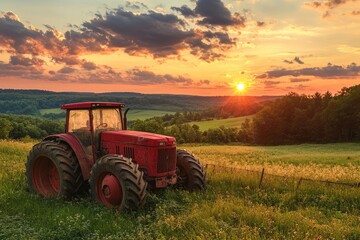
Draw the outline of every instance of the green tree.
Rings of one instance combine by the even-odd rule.
[[[12,130],[12,126],[10,121],[4,118],[0,118],[0,139],[7,139],[9,136],[10,131]]]

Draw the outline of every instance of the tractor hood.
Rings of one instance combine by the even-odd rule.
[[[122,130],[120,131],[108,131],[102,132],[101,137],[103,142],[120,142],[126,144],[134,144],[139,145],[156,147],[163,146],[167,146],[175,144],[176,140],[174,137],[173,137],[157,134],[145,132],[126,130]]]

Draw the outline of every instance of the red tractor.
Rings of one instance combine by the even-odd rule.
[[[44,197],[62,197],[68,199],[75,195],[83,184],[89,183],[92,196],[99,202],[108,207],[121,209],[135,209],[142,206],[145,202],[147,194],[147,189],[160,188],[171,186],[192,191],[204,189],[206,183],[204,167],[193,155],[183,150],[176,149],[176,141],[174,137],[144,132],[127,130],[126,110],[123,117],[121,109],[125,107],[124,104],[109,102],[83,102],[62,105],[61,109],[67,110],[65,134],[48,135],[42,142],[35,145],[29,154],[26,165],[26,174],[30,188]]]

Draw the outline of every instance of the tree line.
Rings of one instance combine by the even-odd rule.
[[[302,95],[291,93],[284,97],[275,101],[255,115],[252,124],[253,142],[257,144],[288,144],[312,142],[316,143],[343,142],[356,141],[360,140],[360,84],[352,87],[344,88],[333,96],[329,91],[324,94],[316,93],[310,96]]]
[[[257,104],[244,110],[236,112],[240,114],[257,112],[252,119],[248,119],[238,128],[227,128],[223,126],[203,131],[195,124],[191,125],[187,122],[216,117],[214,112],[207,111],[199,112],[186,112],[130,122],[129,127],[134,130],[150,132],[174,136],[179,143],[195,143],[199,142],[218,143],[240,142],[249,144],[272,145],[306,143],[320,143],[337,142],[360,141],[360,84],[352,87],[346,87],[334,95],[329,92],[323,94],[317,93],[310,95],[302,95],[295,93],[290,93],[285,96],[266,103]],[[27,116],[0,114],[0,138],[20,139],[26,136],[38,139],[50,134],[61,133],[64,129],[64,123],[60,121],[49,120]],[[234,104],[222,112],[229,113],[228,109],[233,109],[238,105]],[[220,114],[220,118],[225,116]]]
[[[60,121],[49,120],[30,116],[20,115],[4,114],[0,114],[0,139],[15,139],[19,140],[20,139],[27,138],[40,139],[52,134],[60,133],[64,131],[64,122]]]
[[[320,143],[339,142],[360,141],[360,84],[352,87],[346,87],[334,95],[329,92],[322,94],[318,92],[312,95],[301,95],[293,92],[268,103],[259,111],[255,115],[252,119],[248,119],[243,123],[239,129],[235,128],[226,128],[222,126],[202,132],[197,125],[190,125],[185,121],[188,119],[197,120],[189,116],[198,116],[196,112],[192,114],[186,113],[180,114],[179,112],[172,117],[165,116],[161,118],[154,118],[142,121],[138,120],[134,121],[131,125],[133,129],[175,136],[180,143],[185,142],[202,142],[217,143],[240,142],[249,144],[272,145],[306,143]]]

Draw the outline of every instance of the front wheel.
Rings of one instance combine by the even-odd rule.
[[[177,150],[177,162],[176,167],[177,181],[176,188],[184,189],[189,191],[193,191],[202,190],[206,187],[206,174],[203,166],[198,159],[196,159],[193,155],[188,152],[184,150]]]
[[[145,203],[147,195],[147,183],[143,178],[143,172],[138,169],[138,165],[132,162],[132,160],[119,155],[106,155],[96,162],[92,168],[91,172],[91,176],[89,181],[92,195],[98,202],[110,208],[116,208],[120,210],[133,210],[142,207]]]

